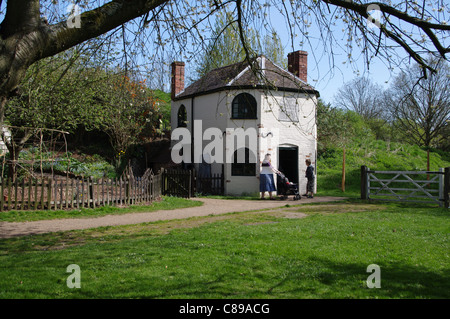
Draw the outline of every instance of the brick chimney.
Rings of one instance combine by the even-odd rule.
[[[184,90],[185,68],[185,63],[183,62],[173,62],[171,65],[172,69],[171,88],[171,98],[173,101],[174,97]]]
[[[288,70],[289,72],[294,74],[307,84],[307,57],[308,53],[305,51],[296,51],[288,54]]]

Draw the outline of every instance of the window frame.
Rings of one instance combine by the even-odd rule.
[[[177,127],[187,127],[187,112],[186,108],[183,103],[179,108],[177,114]],[[182,111],[185,114],[181,114]],[[180,118],[183,116],[183,119]]]
[[[256,176],[256,163],[250,163],[250,152],[249,148],[245,147],[245,162],[243,163],[237,163],[237,158],[238,158],[237,154],[238,150],[236,150],[233,154],[233,160],[231,164],[231,176]]]
[[[294,97],[283,97],[279,103],[279,113],[278,120],[281,122],[287,122],[298,123],[300,118],[300,106],[298,103],[298,98]]]
[[[257,119],[257,115],[258,105],[256,98],[252,94],[244,92],[237,95],[233,98],[231,110],[231,119]],[[241,101],[247,97],[246,101]],[[254,108],[253,113],[248,110],[252,111],[252,108]]]

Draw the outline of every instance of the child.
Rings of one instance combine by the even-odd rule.
[[[307,158],[305,162],[307,166],[306,173],[305,177],[307,178],[307,194],[306,192],[307,198],[313,198],[314,186],[314,182],[315,178],[314,173],[314,168],[311,164],[311,160]]]

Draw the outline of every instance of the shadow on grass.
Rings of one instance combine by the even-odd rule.
[[[329,260],[317,258],[310,258],[307,263],[272,273],[261,273],[257,271],[244,273],[221,269],[213,273],[211,268],[205,274],[204,279],[191,276],[176,280],[177,276],[176,272],[169,273],[167,277],[160,280],[151,280],[151,278],[135,278],[142,283],[139,287],[134,287],[132,295],[128,296],[125,286],[121,288],[126,295],[118,294],[122,298],[191,299],[214,299],[241,298],[266,299],[365,299],[369,298],[392,299],[446,299],[450,297],[450,272],[447,268],[439,272],[397,263],[392,263],[388,265],[379,264],[380,268],[381,288],[368,288],[366,281],[372,273],[366,271],[368,265],[360,263],[337,263]],[[93,291],[80,290],[80,298],[103,298],[104,293],[97,294]]]
[[[446,299],[450,297],[450,269],[446,268],[441,271],[428,270],[419,266],[414,267],[394,262],[387,265],[381,263],[377,264],[380,268],[380,276],[381,288],[369,288],[367,284],[368,277],[374,273],[366,270],[369,264],[353,263],[338,263],[325,259],[313,257],[308,260],[315,266],[309,269],[292,269],[281,281],[270,287],[269,291],[283,291],[285,287],[291,287],[290,294],[302,298],[305,293],[310,294],[305,298],[323,298],[327,299],[336,298],[377,298],[412,299],[416,298],[435,299]],[[295,288],[293,283],[298,283],[298,288]]]

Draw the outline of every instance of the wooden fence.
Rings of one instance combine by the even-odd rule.
[[[371,200],[406,201],[404,202],[436,203],[444,207],[449,208],[450,176],[450,168],[441,169],[438,171],[371,171],[367,166],[361,166],[361,198]]]
[[[209,176],[198,176],[196,170],[192,169],[191,170],[173,169],[168,170],[163,170],[162,175],[162,194],[167,195],[188,198],[196,195],[194,194],[213,195],[224,195],[224,174],[213,174]]]
[[[222,174],[211,174],[211,176],[195,176],[195,192],[200,194],[207,195],[224,195],[224,175],[222,171]]]
[[[193,170],[172,169],[168,170],[163,169],[161,179],[162,177],[161,190],[162,194],[165,195],[181,197],[188,198],[193,196]]]
[[[147,171],[142,177],[135,177],[131,175],[127,175],[114,179],[101,179],[95,180],[91,178],[80,178],[76,179],[62,178],[52,178],[30,179],[12,182],[12,179],[3,179],[0,186],[3,196],[0,196],[0,211],[7,210],[70,209],[86,207],[94,208],[100,206],[111,205],[115,206],[122,205],[129,205],[147,202],[151,202],[161,196],[161,173],[155,175],[151,171]]]
[[[192,197],[196,193],[220,195],[224,193],[224,174],[214,174],[208,177],[197,177],[195,170],[163,170],[155,175],[148,169],[142,177],[135,177],[131,169],[127,169],[121,177],[116,179],[68,178],[61,177],[51,178],[26,179],[14,182],[10,179],[0,179],[1,194],[0,199],[0,211],[17,210],[45,210],[92,208],[109,205],[115,206],[128,205],[151,202],[163,195],[167,195],[187,198]]]

